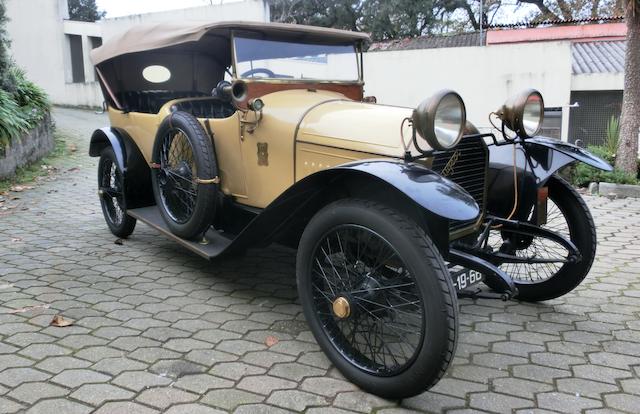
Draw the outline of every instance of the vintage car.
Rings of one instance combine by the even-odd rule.
[[[90,156],[99,157],[98,191],[106,223],[113,234],[121,238],[131,235],[138,219],[205,258],[212,259],[276,242],[297,249],[296,273],[299,298],[309,326],[321,348],[343,375],[365,390],[389,398],[409,397],[430,388],[442,377],[455,354],[458,331],[458,296],[537,301],[560,297],[578,286],[590,269],[596,251],[596,233],[590,212],[578,193],[556,173],[576,160],[608,171],[608,163],[571,144],[538,136],[545,110],[541,94],[531,89],[515,96],[492,114],[496,131],[482,134],[467,120],[464,102],[455,91],[438,91],[415,108],[382,105],[363,95],[363,54],[369,39],[366,34],[308,26],[246,22],[152,24],[133,28],[91,52],[112,126],[96,130],[91,137]]]

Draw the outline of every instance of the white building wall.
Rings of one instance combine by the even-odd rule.
[[[546,107],[563,107],[569,104],[571,88],[571,51],[569,42],[543,42],[539,43],[494,45],[473,47],[376,52],[366,53],[364,59],[365,95],[375,95],[380,103],[413,107],[417,106],[422,100],[441,89],[453,89],[461,95],[466,105],[468,119],[482,130],[490,128],[488,117],[489,113],[498,109],[508,97],[526,88],[537,88],[543,95]]]
[[[248,20],[268,22],[270,18],[267,2],[262,0],[249,0],[219,5],[215,5],[106,19],[95,23],[68,21],[67,0],[7,0],[7,15],[11,19],[8,25],[8,31],[12,41],[11,52],[16,63],[26,71],[30,79],[45,89],[54,104],[75,106],[100,107],[104,99],[89,59],[89,53],[92,46],[89,37],[100,37],[105,41],[116,34],[137,24],[195,20],[201,21]],[[73,83],[70,46],[68,35],[80,35],[82,40],[85,82]]]
[[[11,20],[8,24],[8,31],[12,39],[11,50],[12,55],[17,64],[24,69],[30,79],[45,89],[54,103],[59,104],[81,106],[99,106],[102,101],[102,96],[96,83],[68,83],[66,74],[68,69],[66,62],[68,53],[65,47],[67,40],[64,35],[63,18],[67,17],[66,1],[61,2],[48,0],[7,0],[7,14]]]

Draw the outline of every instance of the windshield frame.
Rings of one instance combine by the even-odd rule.
[[[279,83],[311,83],[309,84],[326,83],[344,84],[355,85],[363,85],[363,41],[354,41],[353,43],[358,74],[358,79],[350,80],[315,79],[278,78],[243,78],[238,75],[237,64],[236,36],[244,38],[252,38],[244,31],[241,36],[236,33],[236,31],[232,31],[230,38],[231,48],[231,63],[233,79],[248,82]],[[277,38],[255,37],[259,40],[263,40],[282,41]]]

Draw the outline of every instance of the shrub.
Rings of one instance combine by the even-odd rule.
[[[0,146],[2,149],[10,143],[13,138],[20,137],[21,134],[29,130],[31,125],[28,120],[23,109],[21,108],[13,98],[12,94],[0,89]]]
[[[600,170],[579,162],[574,167],[571,175],[573,184],[580,187],[586,187],[592,182],[608,182],[620,184],[638,184],[638,177],[618,170],[607,172]],[[613,165],[615,160],[615,147],[609,145],[603,146],[590,146],[588,150]]]
[[[14,89],[12,94],[14,99],[20,108],[31,128],[37,126],[49,110],[50,106],[46,93],[42,89],[26,78],[24,71],[15,67],[11,69],[13,79],[15,80]]]

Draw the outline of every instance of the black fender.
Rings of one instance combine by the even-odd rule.
[[[104,127],[94,131],[91,137],[89,149],[89,155],[93,157],[98,157],[104,148],[111,146],[114,151],[118,165],[124,176],[125,198],[128,209],[150,206],[155,204],[151,183],[150,168],[141,152],[133,140],[124,130],[108,127]]]
[[[490,214],[500,217],[507,217],[513,208],[514,200],[514,184],[513,180],[514,152],[515,148],[516,168],[519,193],[519,207],[515,218],[522,220],[526,219],[537,197],[537,189],[544,186],[551,176],[564,167],[575,162],[581,162],[606,171],[614,170],[607,162],[585,150],[572,144],[545,137],[534,137],[512,145],[489,145],[488,197],[487,202],[487,210]]]
[[[398,160],[380,160],[376,159],[359,161],[341,165],[320,171],[310,175],[295,183],[255,217],[236,237],[229,248],[244,248],[274,240],[295,247],[305,225],[318,210],[330,202],[342,197],[369,197],[386,202],[398,205],[404,208],[416,207],[426,215],[437,218],[437,231],[431,228],[434,241],[442,247],[448,243],[448,220],[472,220],[479,216],[480,208],[474,199],[462,187],[420,164],[408,163]],[[368,189],[375,189],[375,195],[368,193]]]
[[[126,157],[125,150],[125,145],[121,136],[115,129],[108,127],[104,127],[94,131],[90,139],[89,154],[92,157],[99,157],[103,149],[109,146],[113,148],[118,166],[123,173],[126,173],[126,165],[125,161]]]

